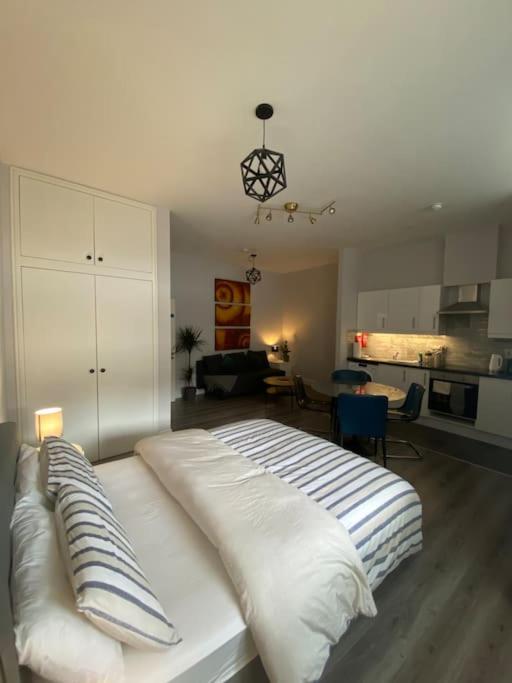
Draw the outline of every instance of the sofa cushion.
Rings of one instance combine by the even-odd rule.
[[[269,363],[266,351],[263,350],[259,351],[253,351],[249,350],[247,353],[247,358],[248,364],[251,370],[258,370],[265,369],[269,368]]]
[[[217,354],[213,355],[203,356],[203,372],[208,375],[215,374],[219,374],[222,370],[222,364],[223,358],[221,354]]]
[[[222,370],[223,374],[237,374],[246,372],[248,369],[248,364],[246,355],[242,351],[237,353],[233,353],[225,354],[223,358],[222,365]]]

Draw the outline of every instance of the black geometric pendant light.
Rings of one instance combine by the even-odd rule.
[[[273,114],[273,107],[269,104],[259,104],[255,111],[257,118],[263,121],[263,143],[261,148],[254,149],[241,163],[242,178],[245,194],[263,203],[287,187],[284,161],[284,157],[282,153],[270,150],[265,147],[265,121],[271,118]]]
[[[254,285],[261,281],[262,277],[261,271],[255,267],[255,259],[258,254],[250,254],[250,259],[252,263],[252,267],[246,271],[246,280],[252,285]]]

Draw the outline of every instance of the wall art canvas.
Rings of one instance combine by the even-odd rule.
[[[251,301],[251,289],[248,282],[228,280],[226,279],[215,279],[214,301],[219,303],[228,304],[237,304],[250,305]]]
[[[222,329],[217,328],[215,331],[215,351],[223,351],[241,349],[248,349],[250,346],[250,329]]]
[[[246,305],[236,304],[223,304],[215,303],[215,326],[238,327],[249,327],[251,323],[251,307]]]

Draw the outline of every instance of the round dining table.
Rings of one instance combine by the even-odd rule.
[[[400,388],[370,381],[365,384],[354,384],[336,383],[332,382],[321,386],[314,386],[314,388],[334,398],[343,393],[351,393],[361,395],[384,396],[388,397],[389,407],[393,408],[402,404],[406,397],[406,393]]]

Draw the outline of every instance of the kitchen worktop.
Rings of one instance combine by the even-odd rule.
[[[512,374],[498,373],[483,369],[478,369],[467,367],[445,365],[438,368],[431,368],[413,361],[407,361],[372,358],[364,358],[348,357],[347,361],[359,363],[365,363],[369,365],[374,365],[381,364],[430,370],[434,371],[451,373],[495,378],[499,379],[512,380]]]

